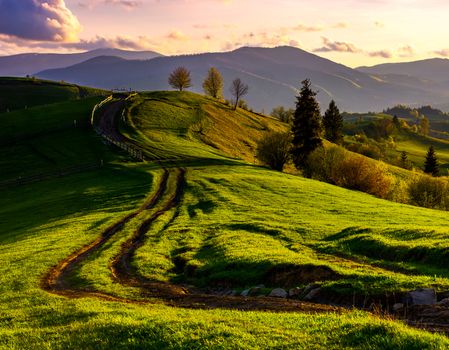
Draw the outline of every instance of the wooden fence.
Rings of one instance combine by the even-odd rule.
[[[0,181],[0,189],[4,189],[4,188],[23,185],[42,181],[53,178],[63,177],[65,176],[101,168],[103,165],[103,161],[95,162],[62,168],[51,172],[37,174],[35,175]]]
[[[129,142],[123,142],[116,140],[105,133],[97,125],[95,116],[98,110],[106,104],[114,100],[112,95],[107,98],[95,106],[92,112],[91,123],[96,133],[100,136],[107,142],[116,146],[127,152],[129,154],[134,158],[140,161],[145,161],[143,149],[140,148]],[[130,98],[130,97],[136,95],[131,93],[126,99]]]

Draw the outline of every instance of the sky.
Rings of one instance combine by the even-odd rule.
[[[272,47],[286,45],[294,46],[351,67],[391,62],[410,61],[434,57],[449,57],[448,20],[449,0],[226,0],[0,0],[0,56],[28,52],[78,52],[97,48],[110,47],[132,50],[151,50],[166,55],[188,54],[206,52],[229,51],[242,46],[255,46]]]

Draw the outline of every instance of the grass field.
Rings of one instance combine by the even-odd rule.
[[[427,151],[430,146],[433,145],[436,151],[438,159],[440,163],[443,174],[446,175],[449,168],[449,141],[407,132],[403,132],[398,135],[396,142],[396,156],[399,156],[400,152],[405,151],[407,152],[409,160],[417,166],[421,168],[423,167]]]
[[[287,129],[286,125],[272,118],[263,117],[240,109],[234,113],[231,107],[210,98],[188,92],[184,92],[180,95],[175,92],[151,92],[132,98],[128,106],[125,122],[121,123],[122,132],[146,147],[150,156],[157,159],[180,159],[191,158],[214,159],[226,157],[237,158],[254,163],[256,142],[264,132],[271,130],[279,131]]]
[[[101,101],[102,97],[92,97],[87,99],[63,102],[6,113],[0,113],[0,122],[2,126],[0,133],[0,148],[3,156],[0,161],[0,166],[2,170],[0,174],[0,180],[29,176],[71,166],[95,162],[99,163],[101,159],[108,160],[110,156],[106,148],[90,127],[90,114],[95,104]]]
[[[40,105],[44,105],[71,100],[75,100],[95,96],[103,96],[108,93],[98,89],[88,88],[62,82],[55,82],[47,81],[31,78],[12,78],[0,77],[0,113],[13,110],[29,108]]]
[[[447,213],[397,204],[301,177],[274,172],[236,159],[241,157],[251,163],[255,141],[266,130],[286,127],[279,123],[241,110],[236,115],[224,105],[193,94],[153,93],[132,100],[123,130],[157,159],[179,159],[173,165],[187,167],[187,181],[181,203],[163,214],[150,227],[145,244],[137,250],[133,264],[145,277],[164,282],[182,282],[198,286],[231,287],[239,290],[262,283],[269,287],[288,287],[317,282],[332,293],[380,293],[409,290],[421,286],[449,290],[449,277],[444,266],[447,236]],[[226,310],[198,310],[170,307],[157,300],[142,304],[107,301],[93,297],[73,299],[52,294],[40,289],[40,281],[50,268],[79,248],[94,240],[109,226],[137,208],[155,191],[163,171],[157,163],[135,163],[107,146],[89,129],[79,128],[62,133],[48,133],[36,139],[48,149],[61,150],[56,165],[47,163],[44,157],[33,157],[27,162],[30,170],[50,169],[66,163],[82,163],[87,157],[108,159],[106,165],[98,170],[13,188],[1,189],[0,205],[0,348],[9,349],[180,349],[277,348],[308,349],[449,349],[448,338],[408,327],[401,322],[358,311],[319,314]],[[122,297],[143,298],[138,289],[114,283],[108,266],[120,247],[152,212],[140,213],[76,271],[72,284]],[[4,122],[5,114],[0,114],[0,120],[13,137],[53,128],[54,123],[73,120],[72,110],[79,107],[79,118],[89,118],[95,99],[38,108],[16,114],[17,122],[27,126],[14,129],[15,122]],[[23,173],[23,160],[14,156],[27,154],[25,149],[12,154],[1,165],[11,178]],[[283,279],[274,273],[278,267],[299,271],[306,266],[312,271],[309,277]],[[161,200],[162,206],[176,184],[170,180]],[[227,124],[234,132],[223,129]],[[227,142],[218,143],[223,136]]]
[[[393,131],[391,135],[394,140],[394,148],[386,147],[386,161],[394,164],[398,164],[402,151],[406,151],[409,160],[415,168],[423,169],[426,154],[429,148],[432,144],[437,152],[437,156],[442,170],[442,175],[446,175],[449,168],[449,141],[445,139],[422,135],[405,129]],[[369,128],[369,124],[374,120],[387,118],[391,120],[391,116],[383,114],[368,115],[363,117],[363,121],[359,121],[356,117],[348,117],[344,120],[348,123],[345,128],[347,133],[352,134],[363,131],[363,128]],[[353,142],[353,137],[345,137],[350,143]]]

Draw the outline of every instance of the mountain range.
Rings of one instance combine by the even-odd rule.
[[[23,65],[17,56],[0,57],[0,75],[24,75],[23,72],[33,72],[37,77],[52,80],[60,80],[83,85],[108,89],[165,90],[170,89],[167,79],[171,71],[179,66],[186,66],[192,73],[193,92],[202,92],[202,82],[209,68],[216,67],[221,71],[225,81],[225,97],[230,98],[229,87],[233,79],[239,77],[250,86],[249,93],[245,98],[250,106],[256,110],[268,112],[274,107],[280,105],[292,108],[302,80],[309,78],[318,94],[317,96],[322,108],[326,108],[330,100],[334,99],[342,110],[353,112],[378,111],[397,104],[443,106],[449,99],[449,61],[437,59],[408,63],[379,65],[372,67],[361,67],[354,69],[294,47],[283,46],[274,48],[245,47],[229,52],[173,56],[163,56],[153,52],[134,52],[111,49],[96,50],[80,54],[64,55],[27,55]],[[15,60],[17,64],[8,66],[3,63]]]
[[[80,63],[96,57],[105,56],[113,56],[131,60],[147,60],[161,55],[152,51],[131,51],[109,48],[105,48],[79,53],[60,54],[52,53],[46,54],[34,53],[30,53],[7,56],[0,56],[0,76],[20,76],[33,75],[40,71],[50,69],[61,68],[66,67]]]

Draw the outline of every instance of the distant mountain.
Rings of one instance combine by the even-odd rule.
[[[33,74],[40,71],[50,69],[61,68],[71,66],[99,56],[113,56],[129,60],[148,60],[162,55],[155,52],[149,51],[128,51],[109,48],[104,49],[99,49],[82,53],[68,54],[39,54],[35,53],[14,55],[12,56],[0,56],[0,76],[12,76],[21,77]]]
[[[333,98],[341,108],[348,111],[382,110],[388,106],[399,104],[428,104],[441,103],[449,99],[449,89],[437,91],[423,86],[404,85],[393,80],[385,80],[345,66],[293,47],[259,48],[244,47],[231,52],[167,57],[158,57],[148,61],[114,60],[110,58],[100,57],[62,69],[53,69],[39,72],[38,77],[54,80],[62,80],[74,83],[108,89],[119,88],[129,88],[139,90],[164,90],[169,89],[167,78],[170,72],[178,66],[184,66],[191,70],[193,79],[193,91],[200,92],[203,80],[209,67],[217,67],[223,74],[225,81],[225,94],[229,98],[228,88],[234,78],[239,77],[250,85],[250,91],[246,99],[251,107],[259,111],[263,109],[268,112],[277,105],[294,106],[295,96],[302,80],[310,77],[315,89],[319,91],[318,98],[324,110]]]
[[[434,59],[429,59],[411,62],[382,64],[370,67],[359,67],[356,69],[367,74],[386,75],[390,75],[390,74],[407,76],[432,81],[436,83],[445,83],[449,82],[449,59],[432,58]]]

